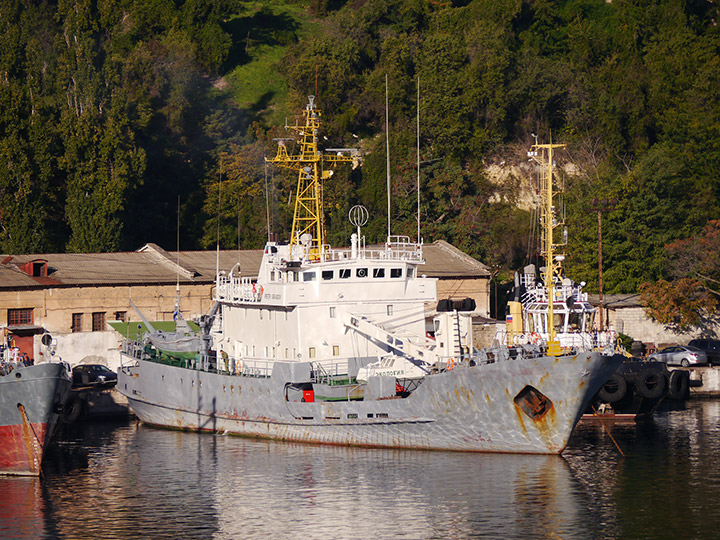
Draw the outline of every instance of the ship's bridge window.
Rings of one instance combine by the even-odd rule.
[[[408,267],[407,270],[407,276],[408,278],[412,278],[416,277],[416,269],[412,267]]]
[[[339,278],[342,279],[346,279],[351,277],[351,270],[349,269],[340,269],[339,272]]]
[[[368,269],[366,268],[360,268],[356,269],[356,277],[360,278],[364,278],[368,276]]]
[[[402,268],[392,268],[390,271],[390,277],[393,278],[401,278],[402,276]]]
[[[385,269],[383,268],[374,268],[373,271],[373,278],[384,278],[385,276]]]
[[[334,271],[332,270],[324,270],[326,271],[322,271],[322,280],[332,280],[334,276]]]
[[[568,331],[573,332],[585,332],[585,326],[584,324],[587,318],[586,314],[577,312],[571,312],[568,316],[569,320],[568,325]]]
[[[303,272],[303,281],[307,282],[316,280],[316,274],[313,270],[313,272]]]

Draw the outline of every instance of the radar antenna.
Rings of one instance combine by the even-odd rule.
[[[306,233],[311,236],[308,252],[309,258],[315,260],[322,258],[326,249],[322,189],[322,181],[332,177],[333,170],[325,170],[325,166],[333,167],[340,163],[352,163],[354,169],[362,162],[359,153],[356,149],[333,149],[333,154],[324,154],[318,148],[318,136],[321,125],[321,111],[315,107],[315,96],[308,96],[308,103],[303,111],[304,126],[296,120],[295,125],[286,125],[286,129],[295,131],[300,137],[300,152],[291,156],[287,151],[286,139],[278,139],[278,151],[276,157],[265,160],[283,167],[298,171],[298,178],[292,230],[290,241],[290,251],[299,244],[301,238],[307,239]]]

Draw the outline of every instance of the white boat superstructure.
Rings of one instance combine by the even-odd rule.
[[[422,263],[422,244],[412,242],[406,237],[391,237],[383,246],[367,248],[359,234],[354,234],[350,249],[323,249],[314,261],[309,255],[309,249],[271,242],[266,245],[257,280],[244,279],[236,269],[218,276],[215,300],[221,305],[213,341],[217,349],[232,354],[236,365],[269,365],[275,361],[310,361],[355,377],[362,366],[382,359],[387,364],[389,355],[408,358],[418,376],[428,373],[432,367],[457,356],[456,343],[462,341],[466,349],[471,346],[470,320],[468,315],[459,313],[439,314],[430,330],[433,338],[427,337],[426,306],[437,303],[436,279],[424,276],[417,271]],[[452,336],[452,330],[461,324],[442,324],[440,320],[449,317],[462,318],[463,336]]]
[[[601,332],[594,327],[597,310],[589,301],[587,293],[583,292],[583,283],[578,284],[563,276],[552,289],[553,299],[553,324],[556,338],[563,350],[587,351],[600,349],[613,348],[618,335],[612,330]],[[511,311],[507,317],[508,327],[515,329],[510,331],[509,338],[510,342],[516,345],[547,342],[550,338],[549,298],[547,289],[542,281],[538,283],[534,265],[527,265],[523,272],[517,274],[515,288],[518,292],[517,297],[510,305]],[[521,321],[521,326],[513,325],[514,321]]]

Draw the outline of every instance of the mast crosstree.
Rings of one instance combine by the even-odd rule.
[[[274,158],[266,158],[266,161],[298,172],[298,177],[292,231],[290,240],[291,254],[295,245],[302,245],[309,248],[309,258],[315,260],[321,258],[326,245],[322,190],[323,186],[322,182],[332,176],[333,172],[330,168],[342,163],[352,163],[353,169],[359,165],[361,160],[357,149],[346,148],[326,149],[327,154],[319,150],[318,146],[321,123],[321,111],[315,107],[315,96],[311,95],[303,112],[304,122],[285,126],[299,135],[299,152],[293,155],[289,154],[286,143],[289,139],[276,139],[278,143],[278,152]]]

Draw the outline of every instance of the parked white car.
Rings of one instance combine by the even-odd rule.
[[[705,352],[695,347],[691,346],[676,345],[665,348],[648,356],[648,360],[653,361],[663,362],[669,365],[679,365],[686,367],[693,365],[707,364],[708,360]]]

